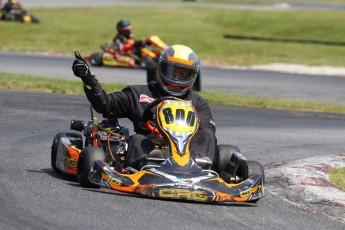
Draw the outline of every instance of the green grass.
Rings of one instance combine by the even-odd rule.
[[[151,7],[118,7],[62,8],[34,8],[29,10],[43,22],[37,25],[24,25],[17,23],[0,22],[1,39],[0,50],[29,51],[57,52],[72,55],[74,50],[78,50],[83,54],[89,54],[99,50],[100,45],[112,39],[115,34],[115,24],[118,19],[125,18],[131,20],[135,37],[140,38],[153,34],[157,34],[168,44],[184,44],[193,48],[201,59],[203,64],[224,65],[236,65],[245,66],[257,64],[278,63],[294,63],[310,65],[320,65],[345,66],[345,47],[310,44],[280,43],[276,42],[248,41],[225,39],[224,34],[233,34],[249,36],[258,36],[278,38],[319,40],[334,42],[345,42],[345,11],[269,11],[231,10],[196,8]]]
[[[29,10],[40,19],[42,23],[35,25],[25,25],[17,23],[0,22],[1,39],[0,50],[55,52],[72,55],[75,49],[85,55],[99,50],[99,46],[115,36],[115,24],[118,19],[125,18],[131,20],[134,33],[137,39],[152,34],[157,34],[170,45],[178,43],[190,46],[197,52],[203,64],[230,65],[247,65],[273,63],[295,63],[311,65],[322,65],[345,66],[345,47],[309,44],[278,43],[232,40],[223,38],[225,34],[232,34],[294,39],[307,39],[340,42],[345,42],[345,30],[344,11],[263,11],[208,9],[191,7],[186,8],[124,7],[117,7],[33,8]],[[253,97],[212,92],[200,93],[211,102],[232,105],[261,107],[266,108],[304,110],[337,113],[344,113],[344,108],[337,105]],[[2,74],[1,88],[32,90],[60,93],[72,93],[83,94],[82,89],[77,82],[67,82],[63,80],[47,80],[16,75]],[[113,91],[124,87],[104,84],[104,88],[108,87]]]
[[[335,168],[331,173],[329,176],[332,183],[339,188],[344,191],[345,191],[345,167],[341,168]]]
[[[284,100],[269,98],[262,98],[230,94],[207,91],[203,92],[200,92],[200,95],[207,99],[209,103],[239,106],[244,106],[264,108],[274,109],[295,110],[321,112],[345,114],[345,106],[335,105],[329,104],[308,102],[304,101]],[[48,79],[46,78],[16,74],[0,73],[0,89],[26,90],[31,91],[40,91],[52,93],[84,95],[83,86],[82,82],[77,80]],[[109,92],[119,91],[123,89],[126,85],[112,84],[108,84],[102,83],[102,86],[106,92],[111,93]]]
[[[0,89],[24,90],[29,91],[39,91],[43,92],[65,94],[80,95],[84,95],[83,86],[82,81],[76,81],[60,79],[55,79],[39,77],[17,74],[8,73],[4,73],[0,72]],[[123,84],[102,84],[105,91],[109,92],[122,90],[126,86]]]

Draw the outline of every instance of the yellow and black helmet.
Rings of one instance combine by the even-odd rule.
[[[192,87],[197,77],[200,66],[199,60],[195,52],[190,48],[186,46],[182,45],[174,45],[164,50],[159,59],[157,66],[157,81],[161,89],[165,94],[173,96],[182,96],[188,93]]]

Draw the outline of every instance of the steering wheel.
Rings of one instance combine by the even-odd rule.
[[[152,108],[157,105],[161,102],[165,100],[183,100],[176,97],[170,96],[167,96],[163,97],[156,99],[148,105],[145,109],[143,113],[143,119],[144,125],[150,132],[154,133],[159,134],[159,132],[157,128],[152,125],[149,121],[151,121],[155,119],[155,113],[151,111]]]

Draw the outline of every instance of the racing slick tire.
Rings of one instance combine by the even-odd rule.
[[[102,54],[100,53],[95,53],[91,54],[90,58],[90,62],[92,66],[102,66],[103,64],[102,58]]]
[[[34,23],[39,23],[40,22],[38,18],[32,15],[30,15],[31,17],[31,22]]]
[[[255,161],[246,161],[248,169],[248,177],[246,178],[253,176],[253,175],[257,175],[261,176],[264,185],[265,181],[265,178],[264,169],[262,165],[259,162]],[[250,203],[256,203],[260,200],[258,199],[253,200],[247,201]]]
[[[217,146],[218,152],[216,160],[217,164],[215,170],[219,172],[220,172],[224,171],[226,167],[230,164],[231,158],[234,152],[235,153],[241,153],[240,149],[238,147],[231,145],[219,145]],[[233,166],[234,168],[234,165]]]
[[[246,178],[253,176],[253,175],[257,175],[261,176],[261,177],[263,181],[264,184],[265,182],[265,178],[264,169],[263,167],[259,162],[255,161],[248,161],[250,160],[246,161],[248,169],[248,177]]]
[[[100,186],[98,185],[93,184],[89,179],[89,173],[95,161],[105,161],[106,157],[104,151],[100,148],[99,148],[92,146],[88,146],[83,149],[83,150],[79,156],[78,162],[77,165],[77,179],[79,183],[82,187],[93,188],[100,188]]]
[[[234,171],[234,176],[235,176],[241,179],[239,180],[241,181],[245,180],[252,176],[257,175],[259,175],[262,179],[264,185],[265,181],[265,178],[263,166],[258,162],[256,161],[244,160],[246,161],[240,161],[236,166],[235,173]],[[255,203],[261,198],[253,200],[247,201],[250,203]]]

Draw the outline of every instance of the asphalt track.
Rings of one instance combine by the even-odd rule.
[[[101,217],[115,217],[118,226],[122,227],[142,224],[146,229],[148,224],[147,215],[140,215],[146,210],[144,206],[149,206],[153,213],[159,213],[162,218],[179,213],[169,224],[168,230],[187,225],[192,229],[227,229],[230,224],[236,229],[249,228],[300,229],[342,229],[341,219],[336,216],[339,212],[339,207],[325,198],[320,199],[318,194],[305,194],[302,189],[297,190],[277,182],[277,171],[272,165],[289,164],[302,159],[313,157],[340,155],[344,153],[345,145],[343,141],[345,137],[344,127],[345,117],[341,115],[255,109],[212,105],[216,123],[219,143],[230,143],[239,146],[247,158],[259,161],[266,166],[268,195],[256,205],[203,206],[192,204],[147,200],[102,190],[102,192],[80,188],[74,179],[63,177],[53,172],[50,167],[50,147],[53,136],[58,132],[68,130],[69,120],[75,118],[87,120],[89,112],[86,97],[9,91],[1,91],[1,121],[4,126],[2,130],[1,148],[2,156],[0,160],[1,181],[1,216],[0,223],[7,229],[19,229],[26,224],[31,229],[44,229],[43,225],[53,229],[80,228],[110,227],[115,225],[114,220],[99,224]],[[266,86],[265,92],[274,96],[277,87],[301,84],[297,80],[309,79],[311,85],[328,85],[321,82],[327,79],[327,83],[345,79],[336,77],[297,75],[270,72],[206,68],[203,79],[205,89],[221,88],[224,81],[231,86],[231,82],[236,82],[236,78],[241,79],[245,86],[255,88],[257,84],[256,77],[272,79],[274,83]],[[24,73],[56,78],[77,79],[72,76],[71,65],[73,58],[31,54],[0,52],[0,71]],[[132,70],[112,68],[92,68],[100,77],[100,81],[140,84],[145,82],[145,72],[141,70]],[[154,217],[152,230],[164,227]],[[338,84],[331,83],[326,87],[324,93],[332,91]],[[67,216],[77,220],[72,223],[65,223],[63,218]],[[130,220],[125,218],[123,212],[134,213]],[[295,96],[300,94],[309,98],[302,86],[300,93],[294,93]],[[92,212],[98,215],[91,215],[90,211],[75,211],[88,209],[88,205],[92,206]],[[78,221],[79,217],[88,218],[88,222]],[[122,123],[131,128],[127,120]],[[54,214],[59,212],[58,217],[50,218]],[[290,223],[292,217],[295,224]],[[83,196],[88,197],[88,203]],[[218,87],[216,82],[222,83]],[[41,213],[38,216],[32,213]],[[21,69],[17,67],[20,62]],[[286,191],[291,191],[287,196]],[[43,211],[38,211],[39,206]]]
[[[221,68],[202,67],[202,88],[205,90],[222,92],[261,97],[270,97],[284,99],[301,100],[332,103],[345,105],[345,96],[343,86],[345,83],[345,77],[314,75],[280,73],[258,70],[249,70],[229,68]],[[43,54],[37,54],[21,53],[0,51],[0,71],[25,74],[29,74],[37,76],[75,80],[76,79],[71,71],[71,67],[74,59],[72,50],[70,56],[54,56]],[[143,70],[137,70],[120,68],[98,67],[91,67],[92,72],[96,75],[100,82],[132,84],[146,84],[146,72]]]
[[[53,137],[57,132],[69,130],[69,119],[89,119],[89,104],[84,96],[76,96],[0,90],[1,121],[0,138],[0,171],[1,175],[0,192],[0,229],[119,229],[123,228],[154,229],[298,229],[344,229],[344,224],[327,217],[322,214],[293,205],[268,191],[265,197],[254,205],[248,204],[212,205],[146,199],[102,189],[98,190],[81,188],[75,180],[55,173],[50,166],[50,148]],[[211,105],[217,127],[217,135],[220,143],[231,143],[240,147],[247,158],[260,161],[265,165],[288,162],[303,158],[314,156],[340,154],[344,152],[345,116],[303,112],[281,111]],[[131,127],[127,120],[121,120],[121,124]]]

